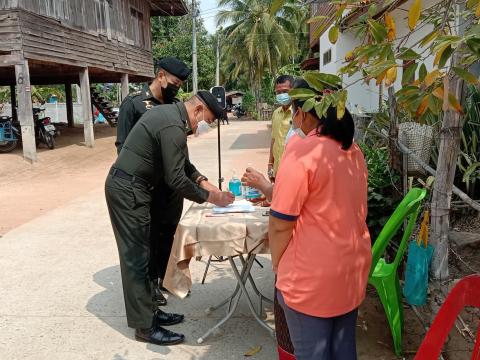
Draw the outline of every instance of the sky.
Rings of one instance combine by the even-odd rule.
[[[215,33],[216,29],[216,21],[215,16],[218,12],[218,4],[217,0],[200,0],[200,17],[202,17],[204,21],[205,26],[208,32],[211,34]]]

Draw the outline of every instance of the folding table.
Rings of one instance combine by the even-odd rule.
[[[186,296],[192,284],[189,266],[190,259],[198,257],[220,256],[227,257],[236,281],[236,287],[232,294],[218,304],[205,310],[208,314],[226,305],[227,313],[224,317],[197,340],[199,344],[231,318],[237,308],[240,298],[244,296],[251,312],[256,321],[274,337],[274,330],[261,318],[264,302],[273,302],[263,295],[257,287],[250,272],[257,254],[265,254],[269,253],[267,236],[268,232],[268,218],[265,214],[265,208],[256,208],[255,213],[226,214],[222,216],[212,216],[212,206],[194,204],[185,214],[178,226],[163,285],[173,294],[182,298]],[[259,304],[256,308],[251,296],[256,296]],[[251,286],[254,292],[250,293],[246,287],[247,281]],[[240,267],[235,262],[235,257],[240,260]]]

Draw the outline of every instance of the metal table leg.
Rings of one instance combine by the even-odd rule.
[[[237,286],[233,294],[225,300],[220,304],[216,306],[212,307],[206,310],[213,309],[217,309],[223,305],[230,301],[232,306],[230,306],[230,309],[224,318],[221,319],[215,326],[210,329],[199,338],[197,339],[197,343],[200,344],[217,329],[222,326],[225,322],[229,320],[235,311],[238,305],[241,296],[241,292],[237,297],[237,294],[242,285],[245,290],[244,284],[247,280],[247,275],[250,271],[253,264],[253,259],[247,259],[246,263],[242,270],[241,275],[239,274],[237,269],[233,261],[233,257],[227,257],[232,265],[233,262],[233,267],[235,268],[234,272],[237,279]],[[232,303],[233,299],[233,305]]]
[[[248,305],[254,317],[260,325],[266,329],[270,333],[272,337],[275,337],[274,330],[270,327],[259,317],[254,308],[253,304],[249,295],[245,287],[245,283],[244,279],[242,279],[240,274],[233,260],[233,258],[229,257],[230,263],[235,276],[240,287],[247,300]],[[249,275],[251,267],[255,258],[255,254],[249,254],[246,261],[248,271],[246,273],[247,279]]]
[[[254,291],[258,297],[259,299],[258,312],[256,313],[260,316],[261,316],[263,307],[263,301],[267,302],[273,305],[273,301],[261,293],[256,286],[256,285],[250,272],[248,274],[248,279]],[[243,265],[244,267],[245,265],[245,260],[242,255],[241,257],[240,255],[240,259]],[[251,254],[255,257],[255,261],[257,261],[256,256],[255,254]]]

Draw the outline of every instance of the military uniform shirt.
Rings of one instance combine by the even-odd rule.
[[[131,175],[140,177],[148,182],[160,191],[166,187],[176,191],[183,197],[201,204],[208,199],[209,192],[196,184],[195,180],[201,175],[189,160],[187,144],[187,136],[188,116],[184,103],[180,103],[158,106],[145,113],[131,131],[113,167],[124,171]]]
[[[115,145],[117,148],[117,153],[120,153],[123,146],[128,135],[134,126],[143,114],[155,106],[163,104],[155,98],[151,92],[148,85],[144,85],[143,89],[127,96],[123,101],[120,107],[117,123],[117,138]],[[175,103],[179,100],[175,99]]]

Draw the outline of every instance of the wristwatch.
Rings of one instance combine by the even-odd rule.
[[[202,175],[200,176],[196,179],[196,184],[199,185],[200,185],[202,181],[208,181],[208,178],[206,176]]]
[[[271,169],[268,169],[268,173],[267,173],[269,178],[273,178],[274,176],[274,172],[273,168],[269,168]]]

